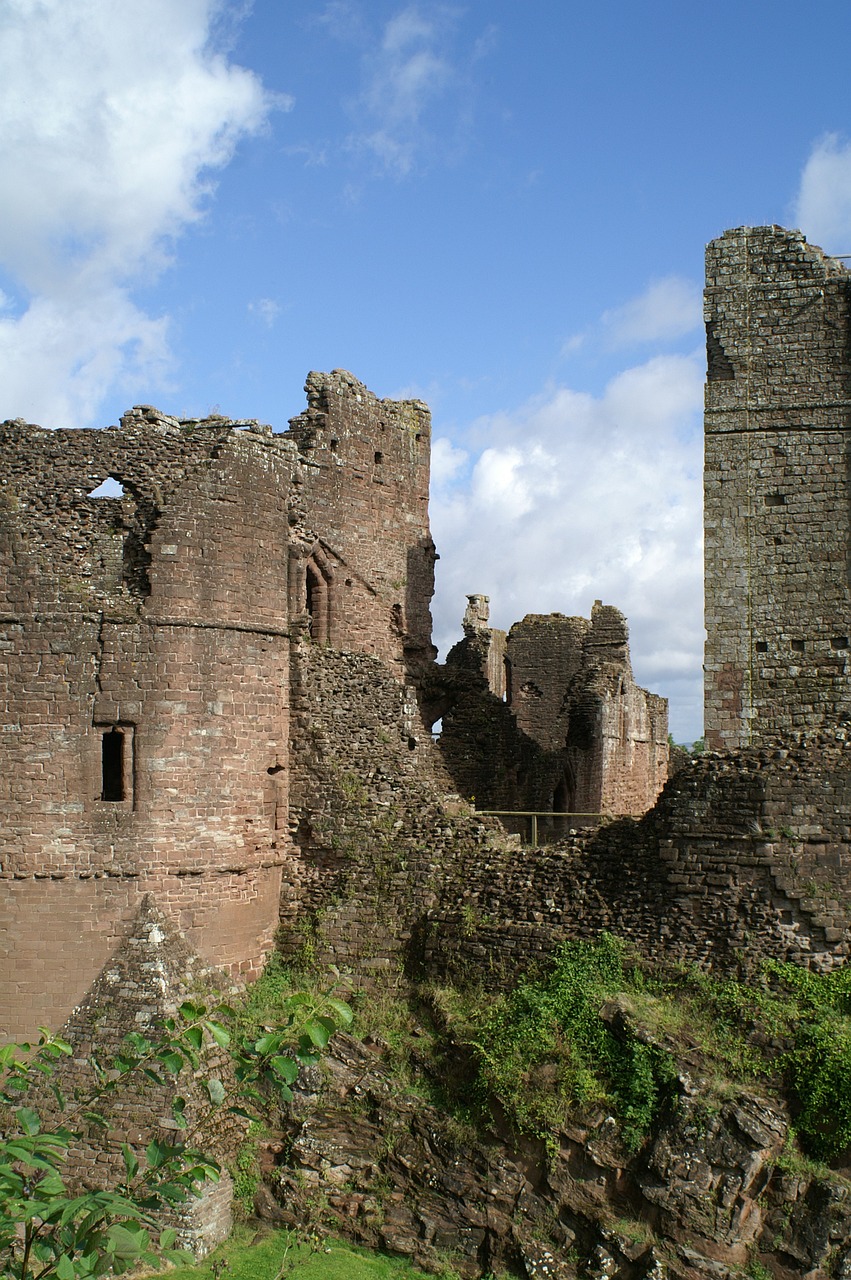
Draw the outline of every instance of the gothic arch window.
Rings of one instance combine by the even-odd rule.
[[[335,565],[319,544],[315,544],[309,555],[305,556],[291,553],[290,566],[290,607],[294,615],[307,614],[311,638],[319,644],[336,644],[338,601],[337,595]]]

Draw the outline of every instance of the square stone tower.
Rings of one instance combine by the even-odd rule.
[[[851,362],[849,307],[851,277],[839,260],[808,244],[802,233],[773,226],[730,230],[707,247],[705,307],[708,364],[705,421],[705,724],[708,747],[729,750],[832,722],[851,713],[849,559],[851,516],[849,509],[849,426]]]

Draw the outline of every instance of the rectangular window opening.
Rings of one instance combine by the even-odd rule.
[[[803,653],[805,650],[805,642],[802,640],[791,640],[791,648],[794,652]]]
[[[129,725],[111,724],[96,726],[100,735],[100,801],[110,803],[125,803],[133,799],[133,727]]]

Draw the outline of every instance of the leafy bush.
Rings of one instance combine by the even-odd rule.
[[[624,945],[605,933],[597,943],[575,942],[564,944],[548,977],[537,981],[526,981],[474,1019],[470,1039],[484,1084],[498,1099],[519,1127],[545,1138],[562,1120],[569,1105],[599,1100],[612,1103],[620,1121],[624,1140],[631,1149],[639,1146],[676,1071],[668,1054],[658,1047],[640,1042],[629,1029],[616,1036],[599,1014],[605,1000],[622,991],[630,984],[624,969]]]
[[[798,1015],[793,1045],[786,1057],[795,1102],[800,1111],[795,1120],[795,1127],[808,1153],[817,1159],[831,1161],[851,1146],[851,965],[826,974],[801,969],[790,964],[769,963],[766,967],[796,999]]]
[[[0,1144],[0,1275],[11,1280],[82,1280],[126,1271],[141,1264],[156,1267],[162,1254],[174,1256],[175,1230],[161,1231],[158,1216],[164,1208],[176,1209],[220,1172],[216,1160],[193,1144],[212,1115],[222,1108],[253,1120],[270,1093],[284,1100],[292,1097],[290,1087],[302,1066],[315,1062],[338,1025],[349,1025],[352,1011],[328,991],[318,997],[296,991],[281,1002],[276,1027],[259,1035],[232,1035],[224,1023],[235,1016],[233,1009],[188,1001],[150,1037],[135,1032],[127,1036],[117,1056],[101,1063],[91,1057],[91,1087],[81,1096],[66,1100],[58,1083],[57,1067],[72,1050],[66,1042],[44,1030],[36,1046],[11,1044],[0,1048],[0,1115],[4,1126]],[[111,1145],[102,1111],[110,1098],[144,1082],[167,1087],[172,1097],[173,1142],[154,1140],[138,1155],[129,1144],[121,1144],[125,1176],[117,1188],[76,1193],[65,1184],[64,1167],[70,1146],[94,1126],[102,1128],[104,1146]],[[208,1043],[231,1052],[234,1084],[227,1085],[218,1075],[205,1072],[205,1047]],[[192,1125],[187,1119],[186,1100],[178,1094],[180,1077],[193,1079],[204,1100]],[[40,1106],[33,1084],[52,1094],[50,1111]]]

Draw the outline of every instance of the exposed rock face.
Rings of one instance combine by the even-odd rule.
[[[711,1094],[687,1083],[638,1153],[630,1156],[617,1141],[615,1123],[601,1111],[581,1116],[558,1136],[557,1148],[546,1154],[541,1143],[514,1140],[506,1133],[479,1140],[447,1120],[445,1114],[399,1086],[377,1050],[338,1035],[324,1069],[304,1081],[289,1135],[268,1148],[267,1175],[256,1204],[260,1214],[275,1221],[297,1221],[305,1198],[322,1194],[339,1228],[352,1239],[380,1245],[432,1268],[449,1248],[464,1275],[476,1278],[499,1266],[523,1267],[528,1276],[629,1280],[644,1276],[725,1280],[741,1274],[755,1255],[779,1274],[817,1278],[840,1275],[851,1237],[851,1198],[843,1181],[790,1175],[777,1168],[790,1122],[781,1107],[745,1090],[734,1099],[711,1101]]]
[[[742,1266],[747,1262],[748,1250],[760,1234],[764,1216],[758,1200],[769,1184],[773,1162],[781,1152],[788,1132],[788,1121],[777,1108],[745,1092],[737,1100],[722,1103],[717,1110],[710,1110],[702,1096],[684,1097],[663,1124],[651,1146],[638,1182],[643,1199],[657,1211],[651,1214],[663,1234],[680,1243],[698,1240],[702,1251],[711,1258]]]

